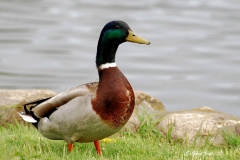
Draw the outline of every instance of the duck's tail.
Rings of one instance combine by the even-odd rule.
[[[33,118],[31,114],[27,114],[24,112],[18,112],[18,113],[24,121],[32,123],[37,123],[38,121]]]
[[[49,98],[47,98],[40,100],[28,103],[23,105],[24,107],[24,111],[26,112],[18,112],[18,113],[24,121],[32,123],[37,129],[37,123],[38,125],[39,118],[35,116],[33,112],[31,110],[41,103],[51,98],[50,96]],[[31,107],[28,107],[29,106]]]

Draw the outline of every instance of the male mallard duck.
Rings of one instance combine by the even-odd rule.
[[[24,106],[25,113],[22,112],[18,114],[27,122],[31,122],[44,137],[54,140],[63,140],[67,142],[69,151],[72,151],[74,142],[94,142],[95,147],[98,154],[101,154],[100,144],[99,140],[109,136],[119,131],[126,123],[129,119],[134,109],[135,99],[133,90],[130,84],[126,78],[118,68],[115,62],[115,56],[118,46],[122,43],[128,41],[143,44],[150,44],[150,42],[136,35],[124,21],[111,21],[105,25],[101,32],[97,49],[96,61],[99,77],[99,82],[84,84],[74,88],[65,91],[53,97],[26,104]]]

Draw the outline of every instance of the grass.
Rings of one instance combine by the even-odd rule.
[[[101,145],[103,152],[103,156],[99,157],[96,153],[93,143],[75,143],[74,148],[72,153],[68,153],[66,143],[62,141],[57,141],[49,140],[40,135],[34,127],[30,126],[26,126],[18,124],[14,125],[9,125],[4,127],[0,127],[0,159],[4,160],[71,160],[80,159],[93,160],[97,159],[102,160],[143,160],[197,160],[238,160],[240,156],[240,138],[233,134],[225,134],[225,138],[227,141],[227,145],[220,147],[215,147],[209,144],[204,146],[205,147],[190,146],[182,142],[171,140],[169,135],[162,135],[154,129],[154,123],[148,119],[144,118],[143,117],[139,132],[134,134],[129,132],[120,131],[119,135],[113,135],[111,140],[102,141]]]

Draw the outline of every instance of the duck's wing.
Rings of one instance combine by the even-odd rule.
[[[77,97],[82,96],[87,96],[85,95],[93,96],[96,92],[98,86],[98,82],[92,82],[94,83],[90,83],[82,85],[79,86],[65,91],[51,98],[43,100],[44,101],[36,101],[35,103],[36,105],[30,109],[30,112],[34,113],[34,115],[38,118],[42,118],[48,116],[53,112],[63,105],[67,103],[71,100]],[[34,102],[30,103],[28,104],[33,104]],[[41,103],[38,103],[39,102]]]

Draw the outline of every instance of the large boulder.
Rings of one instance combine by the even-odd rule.
[[[171,139],[178,140],[186,141],[195,145],[200,146],[204,145],[206,143],[210,143],[217,146],[225,144],[225,140],[222,133],[231,132],[235,133],[240,135],[240,130],[239,126],[240,122],[240,118],[235,117],[231,115],[216,111],[208,107],[205,106],[203,107],[187,111],[172,112],[165,115],[165,116],[161,117],[161,121],[155,127],[161,132],[166,135],[170,135]]]
[[[163,103],[156,98],[149,95],[143,92],[139,91],[134,91],[135,97],[135,109],[139,110],[137,111],[141,113],[143,112],[152,113],[153,113],[161,111],[165,111],[165,107],[164,107]]]
[[[124,127],[123,130],[131,131],[132,132],[136,132],[138,129],[140,125],[140,122],[139,117],[143,116],[143,114],[147,114],[156,115],[160,112],[164,112],[165,110],[163,103],[156,98],[153,97],[143,92],[139,91],[134,91],[135,97],[135,109],[131,117],[128,122]]]
[[[18,111],[22,111],[23,109],[23,104],[38,100],[45,98],[51,97],[55,95],[56,95],[56,93],[52,91],[48,90],[22,90],[18,89],[20,90],[0,90],[0,125],[3,125],[9,123],[14,123],[17,119],[17,121],[21,122],[21,118],[20,117],[17,113]]]

